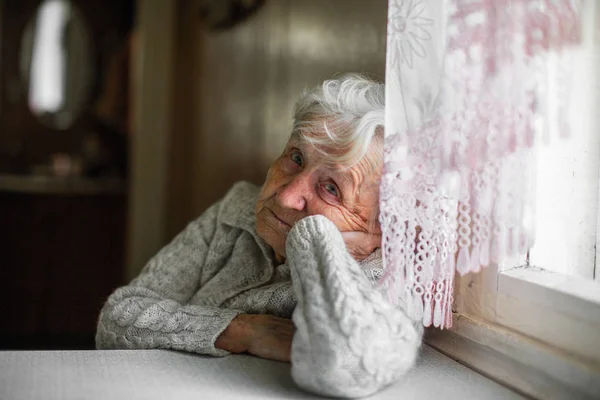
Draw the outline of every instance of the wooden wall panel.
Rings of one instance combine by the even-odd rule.
[[[173,108],[179,105],[174,101],[175,53],[177,14],[177,3],[169,1],[137,0],[136,37],[133,59],[131,86],[133,116],[132,120],[133,132],[130,142],[130,167],[127,251],[127,265],[125,273],[127,279],[133,278],[148,260],[167,240],[167,226],[169,203],[169,181],[172,177],[170,161],[175,157],[186,156],[173,153],[171,144],[176,126],[173,122]]]

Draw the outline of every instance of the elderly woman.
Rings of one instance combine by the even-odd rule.
[[[109,298],[100,315],[96,339],[98,349],[120,348],[133,349],[164,348],[217,356],[246,352],[261,357],[291,362],[293,379],[304,389],[323,395],[354,397],[372,394],[404,374],[414,364],[423,331],[419,323],[408,318],[401,307],[391,307],[375,285],[382,274],[381,237],[378,220],[378,196],[383,157],[384,86],[358,75],[347,75],[327,81],[302,95],[296,103],[292,133],[283,153],[271,166],[262,188],[246,183],[235,184],[221,201],[211,207],[157,254],[130,284],[115,291]]]

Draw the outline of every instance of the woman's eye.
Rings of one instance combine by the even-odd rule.
[[[300,166],[304,163],[303,162],[302,156],[300,152],[296,150],[295,150],[291,152],[290,158],[292,161]]]
[[[338,197],[339,195],[338,190],[336,186],[330,183],[324,185],[325,190],[332,195]]]

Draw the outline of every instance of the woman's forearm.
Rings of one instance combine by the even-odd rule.
[[[303,388],[324,395],[340,397],[357,397],[369,395],[398,379],[414,364],[421,341],[422,329],[400,310],[391,306],[366,278],[359,266],[345,250],[343,238],[335,226],[322,216],[312,216],[304,219],[297,223],[289,234],[286,249],[298,302],[293,318],[297,328],[292,347],[292,373],[295,381]]]
[[[219,335],[225,330],[240,311],[210,307],[187,305],[182,305],[171,299],[167,299],[146,288],[129,286],[118,289],[110,296],[100,314],[96,338],[97,349],[143,349],[160,348],[181,350],[216,356],[221,356],[230,354],[226,351],[215,347],[214,343]]]

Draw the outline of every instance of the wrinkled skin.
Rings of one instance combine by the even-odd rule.
[[[366,157],[358,164],[350,168],[327,163],[322,154],[315,147],[292,136],[281,155],[271,166],[256,205],[257,233],[274,249],[277,259],[282,262],[285,258],[285,243],[287,235],[293,225],[304,217],[314,215],[323,215],[334,223],[343,235],[348,251],[358,261],[368,257],[376,248],[380,247],[381,233],[377,220],[378,215],[379,186],[381,171],[381,166],[370,161],[370,157]],[[374,143],[370,151],[377,151]]]

